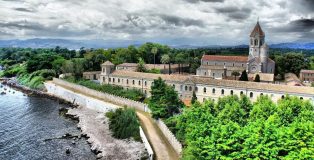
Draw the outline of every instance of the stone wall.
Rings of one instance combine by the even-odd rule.
[[[74,84],[60,79],[54,78],[53,81],[56,84],[63,86],[65,86],[74,90],[76,90],[83,93],[86,93],[92,96],[97,97],[106,101],[109,102],[120,105],[126,105],[130,107],[132,107],[138,110],[140,110],[146,112],[151,112],[146,104],[128,99],[118,96],[113,95],[106,93],[101,92],[79,85]]]
[[[169,129],[161,119],[160,119],[156,121],[157,124],[160,129],[168,141],[172,146],[177,153],[177,154],[181,155],[182,150],[182,146],[180,142],[177,140],[175,136]]]
[[[140,135],[143,142],[145,146],[145,147],[147,150],[149,156],[149,160],[153,160],[154,156],[154,154],[151,146],[150,145],[148,140],[141,126],[140,128],[139,126],[140,130]]]

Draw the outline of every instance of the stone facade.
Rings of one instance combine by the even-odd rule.
[[[109,84],[121,86],[125,88],[135,88],[140,90],[144,93],[149,97],[150,95],[150,90],[154,80],[160,77],[165,80],[168,85],[173,86],[178,93],[179,97],[183,100],[191,100],[193,92],[195,92],[198,100],[202,102],[207,99],[211,99],[216,100],[220,97],[231,95],[245,95],[254,101],[261,95],[269,95],[274,102],[288,95],[300,97],[300,99],[305,99],[314,102],[314,88],[309,87],[293,86],[282,85],[251,82],[236,81],[230,80],[219,80],[206,77],[187,75],[171,75],[157,74],[145,73],[126,71],[116,70],[109,74],[102,72],[100,76],[100,83],[105,84]]]
[[[300,80],[303,82],[309,83],[313,83],[314,81],[314,70],[301,70],[300,75]]]
[[[264,73],[273,74],[275,67],[275,62],[269,58],[269,48],[265,41],[265,34],[262,30],[259,23],[258,21],[250,35],[249,52],[249,57],[243,56],[227,56],[205,55],[202,57],[201,64],[197,71],[197,75],[209,77],[217,79],[222,79],[231,76],[231,73],[235,71],[240,73],[245,70],[249,73],[252,74]]]

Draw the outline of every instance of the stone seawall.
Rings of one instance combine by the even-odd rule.
[[[78,105],[101,112],[106,112],[119,108],[119,106],[109,103],[93,98],[68,90],[60,86],[56,85],[52,83],[45,83],[45,86],[48,94],[51,94],[55,96],[63,99]]]

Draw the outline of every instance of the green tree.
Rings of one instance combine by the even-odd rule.
[[[167,118],[172,116],[180,111],[179,109],[183,107],[183,103],[182,102],[179,98],[177,93],[174,89],[173,87],[167,85],[164,80],[163,80],[159,77],[158,79],[154,81],[153,85],[151,87],[151,98],[149,102],[149,107],[152,111],[152,116],[157,119],[160,118]]]
[[[195,91],[193,91],[192,99],[191,100],[191,104],[193,104],[197,101],[197,97],[196,96]]]
[[[156,62],[155,58],[156,60],[156,55],[158,52],[158,48],[157,47],[153,47],[151,51],[151,52],[154,56],[154,68],[155,66]]]
[[[139,72],[146,72],[147,70],[145,66],[145,63],[143,59],[141,58],[139,58],[136,71]]]
[[[260,82],[260,77],[258,73],[255,77],[254,82]]]
[[[240,76],[240,73],[236,71],[234,71],[231,73],[232,77],[233,75],[236,81],[236,77]]]
[[[179,74],[182,73],[182,65],[185,61],[185,57],[186,58],[184,54],[182,53],[180,53],[176,55],[175,58],[175,62],[179,64]]]
[[[170,62],[170,56],[168,54],[164,54],[163,56],[162,54],[161,61],[163,64],[168,64],[169,65],[168,70],[168,71],[169,76],[171,73],[171,69],[170,65],[171,67]]]
[[[241,75],[239,79],[241,81],[248,81],[248,75],[246,71],[247,70],[244,70]]]

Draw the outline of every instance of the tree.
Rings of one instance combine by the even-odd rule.
[[[241,75],[240,74],[240,73],[236,71],[234,71],[230,74],[235,77],[235,81],[236,79],[236,77]]]
[[[244,70],[241,75],[239,79],[241,81],[248,81],[248,75],[246,71],[247,70]]]
[[[185,57],[183,53],[180,53],[176,55],[175,58],[175,62],[179,64],[179,74],[182,73],[182,65],[185,61]]]
[[[196,96],[195,91],[193,91],[192,99],[191,100],[191,104],[193,104],[197,101],[197,97]]]
[[[73,65],[73,69],[74,67],[73,72],[76,79],[77,79],[81,78],[84,70],[84,65],[86,62],[84,58],[74,58],[73,60],[72,58]]]
[[[159,76],[158,80],[154,80],[153,86],[152,84],[151,89],[151,98],[149,102],[149,107],[152,111],[152,117],[157,119],[160,118],[167,118],[172,116],[180,111],[179,109],[183,107],[183,103],[182,102],[179,98],[177,93],[172,86],[168,86],[165,82],[166,81],[162,80]]]
[[[164,54],[163,56],[162,54],[161,61],[163,64],[169,64],[168,71],[168,73],[170,76],[171,72],[170,65],[171,67],[170,62],[170,56],[168,54]]]
[[[258,73],[255,77],[254,82],[260,82],[260,77]]]
[[[145,66],[145,63],[143,59],[141,58],[139,58],[136,71],[139,72],[146,72],[147,70]]]
[[[154,68],[156,63],[156,61],[155,63],[156,55],[158,52],[158,48],[157,47],[153,47],[151,51],[151,52],[154,56]]]

